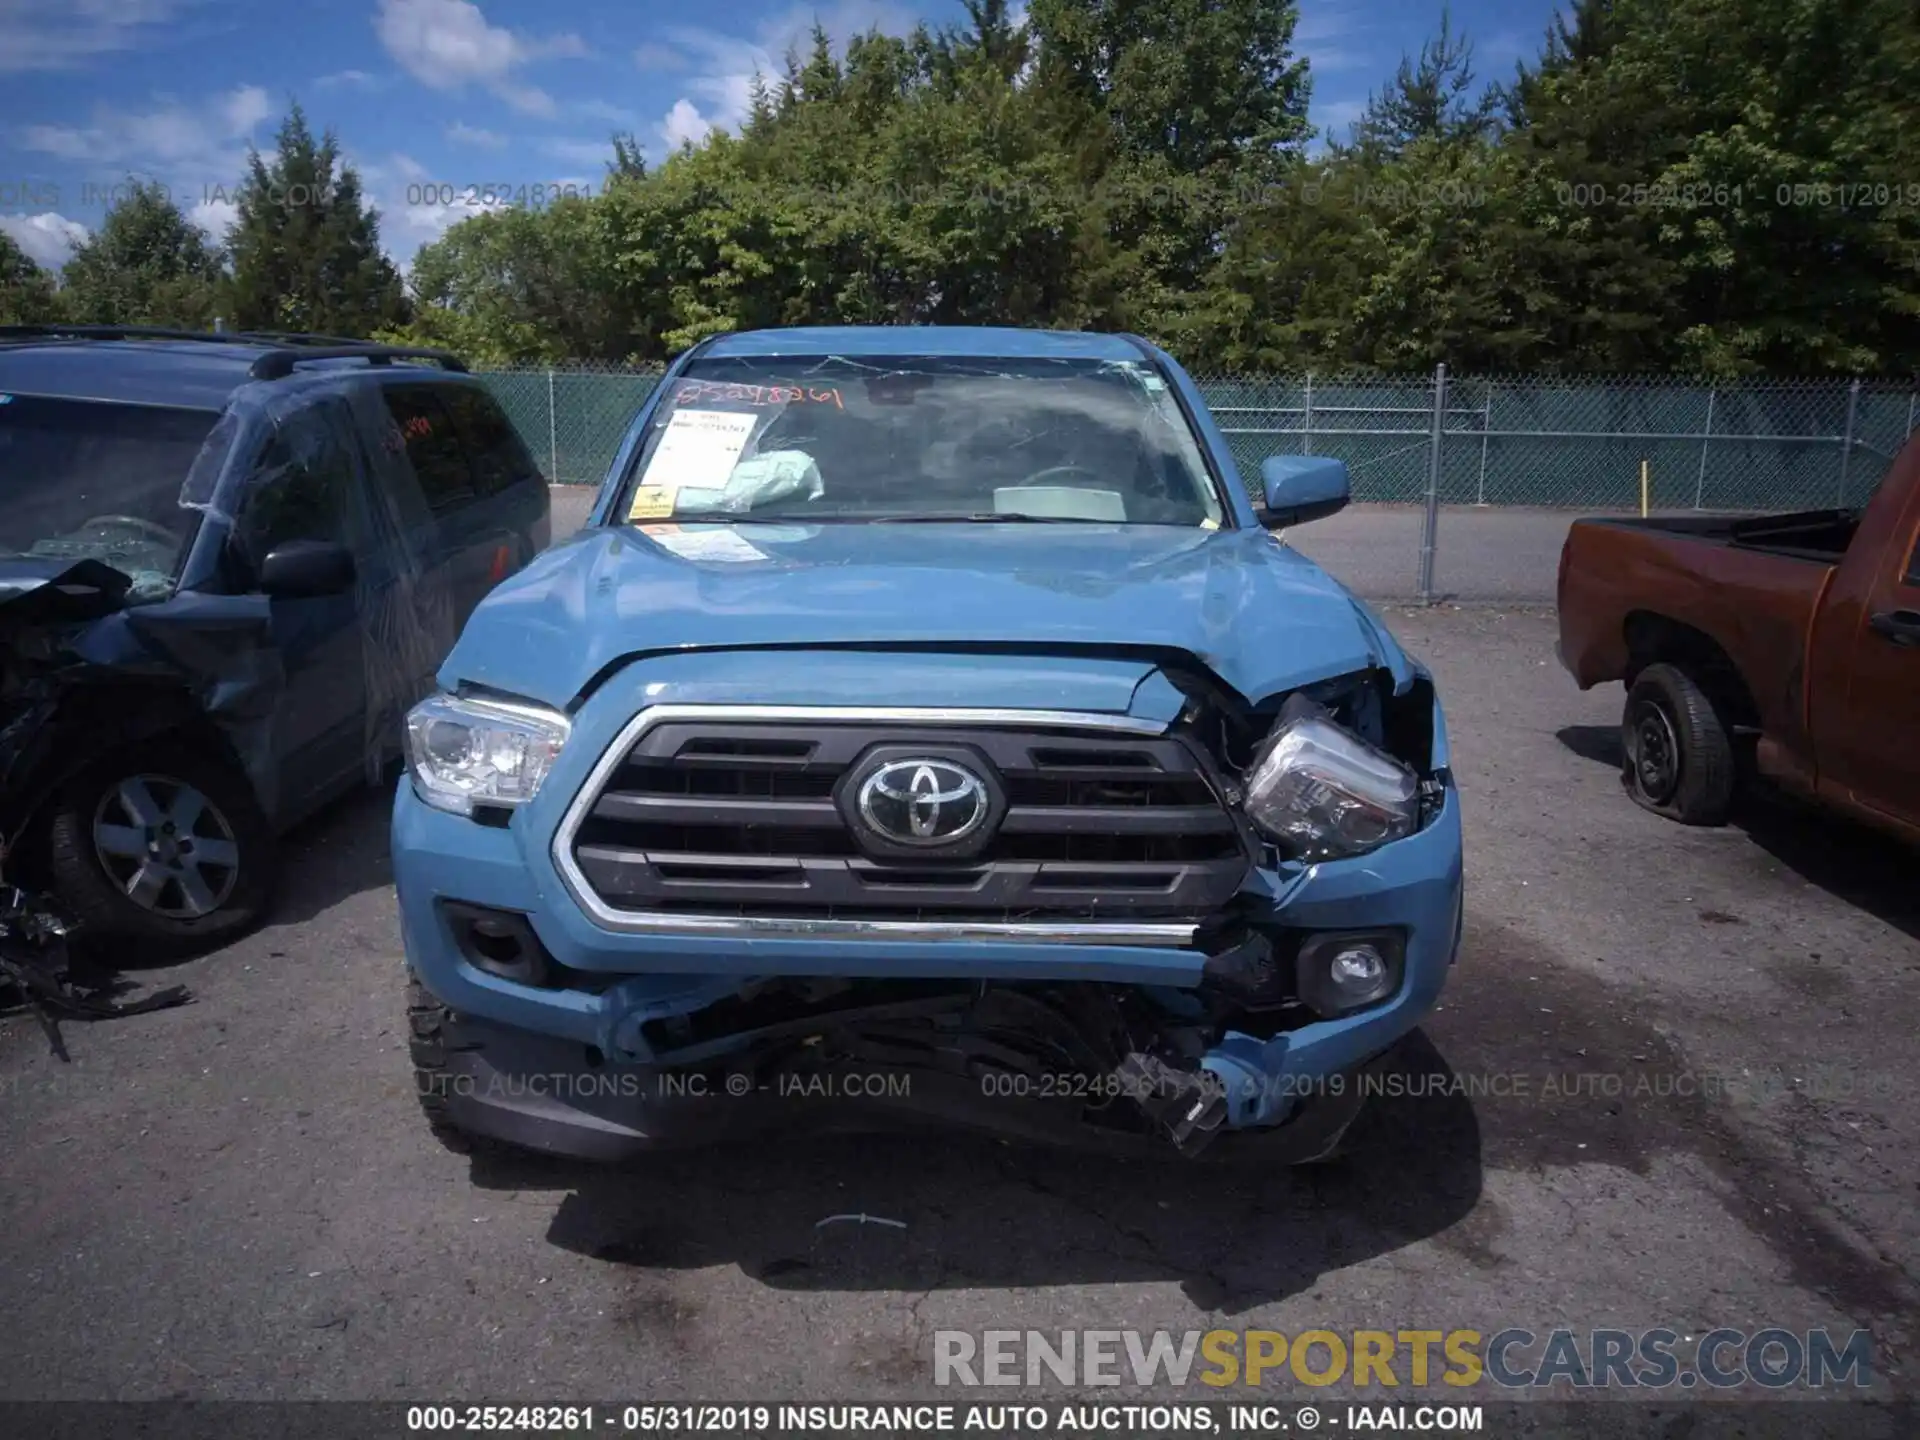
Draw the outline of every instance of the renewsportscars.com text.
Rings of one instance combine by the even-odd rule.
[[[1873,1381],[1873,1345],[1868,1331],[1715,1328],[1699,1335],[1665,1327],[1644,1330],[1555,1328],[1542,1333],[1512,1326],[1489,1334],[1476,1330],[1305,1330],[1292,1335],[1270,1330],[1153,1331],[1109,1330],[934,1332],[934,1381],[937,1386],[1119,1385],[1321,1387],[1349,1383],[1356,1388],[1426,1386],[1593,1390],[1869,1388]]]

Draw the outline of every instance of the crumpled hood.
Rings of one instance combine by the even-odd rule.
[[[18,625],[90,620],[121,608],[132,580],[126,574],[96,560],[59,557],[11,556],[0,558],[0,632]]]
[[[546,553],[495,589],[473,615],[439,675],[444,689],[469,682],[564,709],[597,675],[626,656],[683,650],[910,643],[1175,649],[1192,655],[1248,701],[1372,665],[1388,665],[1403,684],[1411,674],[1406,658],[1371,613],[1310,561],[1261,530],[1221,531],[1134,525],[844,523],[819,525],[662,525],[589,530]],[[912,696],[885,696],[874,703],[910,703]]]

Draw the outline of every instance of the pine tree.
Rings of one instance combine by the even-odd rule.
[[[1360,149],[1389,158],[1397,157],[1418,140],[1431,139],[1449,142],[1478,139],[1490,133],[1499,96],[1493,92],[1474,93],[1471,40],[1453,33],[1450,12],[1443,7],[1439,33],[1423,45],[1417,57],[1403,57],[1391,85],[1373,98],[1355,130]]]
[[[406,305],[398,273],[379,246],[377,213],[363,202],[358,173],[340,160],[337,139],[330,130],[316,140],[297,104],[281,127],[272,159],[250,154],[248,176],[235,197],[239,212],[229,240],[233,271],[228,297],[238,328],[366,336],[377,327],[405,323]]]

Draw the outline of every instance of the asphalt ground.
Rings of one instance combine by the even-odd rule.
[[[197,1003],[173,1011],[66,1028],[72,1064],[53,1061],[31,1017],[0,1018],[0,1395],[17,1398],[348,1398],[420,1400],[863,1399],[931,1393],[934,1332],[1079,1328],[1335,1330],[1670,1327],[1691,1342],[1715,1326],[1873,1332],[1875,1393],[1909,1395],[1920,1275],[1920,1121],[1916,1116],[1920,895],[1911,854],[1841,823],[1764,803],[1727,830],[1686,830],[1632,807],[1617,784],[1617,692],[1579,693],[1550,657],[1554,623],[1545,611],[1479,606],[1384,610],[1403,640],[1435,668],[1449,708],[1469,846],[1466,941],[1442,1005],[1396,1060],[1410,1092],[1372,1102],[1338,1163],[1300,1172],[1108,1163],[963,1136],[778,1141],[606,1169],[454,1155],[432,1141],[416,1109],[405,1045],[402,968],[380,793],[345,805],[292,839],[285,892],[269,925],[215,954],[128,975],[137,985],[190,984]]]

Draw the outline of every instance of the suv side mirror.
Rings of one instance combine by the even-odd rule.
[[[294,540],[275,546],[260,563],[258,588],[267,595],[282,598],[314,598],[342,593],[351,589],[357,576],[353,558],[345,546],[330,541]]]
[[[1305,455],[1278,455],[1268,457],[1261,465],[1264,497],[1259,517],[1264,528],[1275,529],[1301,524],[1336,513],[1348,504],[1352,493],[1346,462],[1335,458]]]

